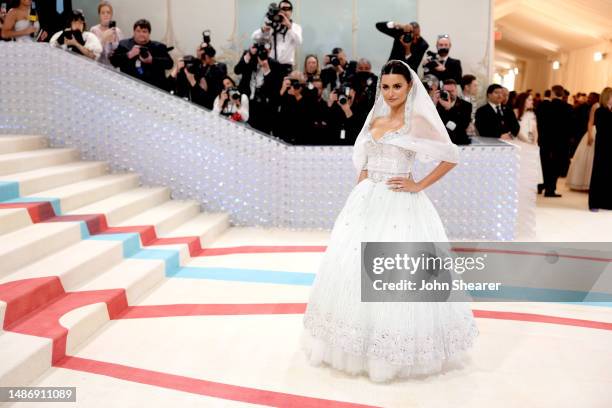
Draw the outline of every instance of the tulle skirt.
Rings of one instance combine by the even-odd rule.
[[[330,240],[317,274],[304,317],[303,347],[311,363],[317,365],[324,363],[350,374],[366,373],[372,381],[383,382],[398,378],[436,373],[448,366],[460,365],[479,333],[469,303],[445,302],[361,302],[361,280],[360,249],[362,241],[448,242],[443,225],[435,208],[424,192],[414,193],[391,191],[385,182],[375,182],[366,178],[352,190],[332,229]]]
[[[574,190],[585,191],[589,190],[594,158],[595,143],[589,146],[588,143],[588,134],[585,134],[582,138],[575,152],[570,165],[567,176],[566,183],[569,188]],[[596,131],[593,127],[593,133],[595,137]]]

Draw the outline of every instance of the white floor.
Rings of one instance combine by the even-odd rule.
[[[565,407],[612,408],[612,331],[571,326],[496,319],[477,318],[480,334],[466,367],[427,379],[403,381],[385,385],[374,384],[363,377],[349,377],[327,368],[310,367],[299,348],[299,337],[302,329],[301,314],[282,315],[198,316],[118,320],[109,322],[75,353],[78,357],[262,390],[376,406],[409,408],[414,407]],[[211,397],[99,375],[53,367],[32,385],[41,386],[77,386],[77,403],[52,404],[69,407],[236,407],[257,405]],[[269,284],[197,280],[167,279],[137,301],[138,305],[161,305],[191,303],[303,303],[308,301],[309,287]],[[562,198],[538,198],[537,221],[537,241],[612,241],[612,212],[589,213],[586,205],[587,195],[565,190],[562,179],[559,183]],[[245,254],[196,259],[193,264],[291,271],[315,272],[322,253]],[[215,247],[246,245],[325,245],[330,234],[323,232],[301,232],[252,228],[231,228],[210,246]],[[473,309],[531,313],[612,323],[612,308],[534,303],[473,303]],[[37,405],[32,403],[18,403],[15,407]]]

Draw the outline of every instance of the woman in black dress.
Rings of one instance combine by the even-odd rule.
[[[593,166],[589,194],[589,207],[591,211],[596,211],[599,209],[607,209],[612,210],[612,186],[611,182],[612,178],[612,88],[607,87],[601,92],[600,102],[600,106],[595,113],[595,124],[597,135],[595,142],[595,148]]]

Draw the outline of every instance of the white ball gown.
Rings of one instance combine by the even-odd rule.
[[[334,224],[328,245],[317,273],[303,320],[305,329],[302,338],[302,345],[310,363],[316,365],[325,364],[350,374],[366,373],[372,381],[383,382],[398,378],[430,374],[442,371],[447,363],[454,364],[461,361],[479,333],[469,304],[456,302],[361,302],[361,277],[360,250],[362,241],[448,242],[442,221],[432,203],[423,191],[416,193],[391,190],[385,181],[392,176],[407,177],[418,154],[425,154],[431,157],[458,157],[456,146],[452,144],[430,99],[412,70],[414,85],[409,95],[406,111],[407,126],[397,131],[387,133],[375,141],[369,130],[372,111],[356,143],[353,159],[357,169],[368,169],[368,176],[354,187]],[[376,103],[385,112],[379,97]]]
[[[568,172],[566,182],[567,186],[572,190],[585,191],[589,190],[592,171],[595,147],[595,143],[588,145],[588,132],[582,138],[573,156]],[[596,129],[593,127],[592,132],[595,139],[596,134]]]

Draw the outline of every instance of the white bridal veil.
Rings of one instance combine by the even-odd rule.
[[[458,147],[452,143],[445,127],[428,93],[415,72],[403,61],[396,60],[406,66],[410,72],[412,80],[412,86],[407,97],[405,108],[404,126],[398,132],[401,136],[388,139],[387,143],[395,145],[416,152],[416,158],[424,162],[435,160],[457,163],[459,158]],[[371,123],[374,118],[389,114],[390,110],[381,93],[382,75],[377,86],[377,95],[375,103],[366,120],[362,129],[355,142],[353,152],[353,163],[356,169],[360,170],[364,167],[367,158],[364,144],[370,140],[368,133]]]

